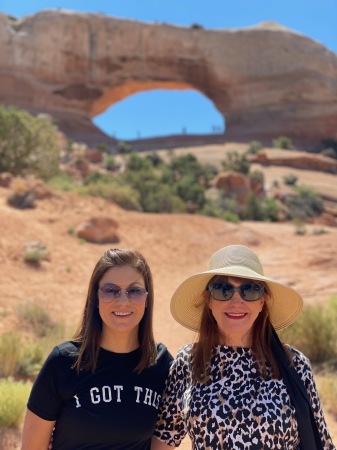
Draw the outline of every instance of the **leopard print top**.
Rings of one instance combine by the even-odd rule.
[[[190,370],[192,359],[190,352],[191,344],[180,350],[173,364],[167,381],[155,435],[158,439],[173,447],[179,446],[187,432],[192,442],[194,450],[241,450],[245,449],[254,450],[266,449],[271,450],[297,450],[299,441],[295,413],[283,381],[271,377],[269,369],[266,379],[261,378],[252,350],[248,348],[221,346],[215,346],[210,367],[210,379],[204,384],[191,382]],[[336,450],[328,432],[323,415],[308,359],[296,349],[289,348],[293,355],[294,365],[309,392],[315,417],[318,424],[324,450]]]

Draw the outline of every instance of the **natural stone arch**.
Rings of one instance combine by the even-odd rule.
[[[158,85],[151,83],[130,83],[123,88],[107,94],[105,98],[100,99],[96,111],[104,111],[93,117],[93,123],[101,129],[119,140],[132,140],[132,146],[136,149],[145,149],[150,142],[154,144],[152,148],[158,148],[157,144],[161,139],[167,148],[173,148],[178,140],[186,141],[185,136],[189,136],[192,146],[194,141],[204,138],[207,144],[211,140],[223,142],[224,138],[225,122],[222,115],[216,108],[213,102],[202,93],[188,85],[167,83]],[[197,115],[191,114],[191,103],[193,103],[193,110]],[[128,124],[125,123],[125,114],[127,110]],[[123,116],[118,115],[122,111]]]
[[[14,104],[34,112],[45,111],[58,118],[61,126],[69,136],[93,144],[109,138],[92,125],[91,119],[102,110],[132,92],[157,87],[192,87],[207,96],[226,119],[226,139],[247,141],[255,139],[270,143],[272,138],[283,134],[289,136],[297,145],[316,146],[326,137],[337,138],[337,56],[313,40],[278,25],[270,24],[235,30],[210,30],[177,27],[164,24],[146,24],[94,14],[83,14],[60,11],[47,11],[28,17],[13,29],[5,17],[0,18],[0,102],[7,104]]]

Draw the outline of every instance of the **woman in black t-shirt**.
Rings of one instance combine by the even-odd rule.
[[[172,358],[164,344],[155,344],[152,327],[153,305],[153,283],[150,269],[142,254],[128,249],[112,249],[105,252],[96,265],[90,280],[87,298],[80,326],[73,340],[58,345],[51,352],[34,383],[27,407],[22,436],[22,450],[46,450],[53,433],[53,450],[79,450],[83,449],[108,450],[126,448],[130,450],[148,450],[156,422],[159,403]]]

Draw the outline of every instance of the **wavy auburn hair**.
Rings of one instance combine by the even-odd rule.
[[[209,307],[209,302],[210,294],[207,288],[211,284],[216,281],[228,281],[229,277],[225,276],[216,275],[209,280],[201,298],[200,303],[203,307],[199,330],[196,342],[192,348],[193,361],[192,370],[192,377],[193,381],[206,382],[209,378],[209,365],[211,360],[213,347],[220,344],[219,332],[217,323]],[[252,330],[252,349],[258,363],[262,377],[266,378],[267,368],[267,363],[269,363],[274,377],[279,377],[279,370],[277,361],[271,349],[271,345],[272,325],[270,319],[267,298],[263,306],[262,310],[254,322]],[[251,280],[245,278],[231,277],[236,280],[245,282],[250,281],[257,282],[264,287],[266,298],[271,297],[270,291],[266,283],[261,281]]]

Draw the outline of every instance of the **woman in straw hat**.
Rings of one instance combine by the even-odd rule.
[[[167,449],[178,446],[188,432],[194,449],[232,449],[331,450],[335,448],[327,429],[308,359],[299,351],[281,343],[275,331],[289,326],[300,316],[304,301],[297,292],[281,283],[264,276],[262,267],[257,255],[245,246],[233,245],[221,249],[212,255],[208,270],[189,277],[176,289],[171,302],[171,311],[174,318],[185,327],[199,332],[197,342],[180,350],[172,366],[164,393],[162,406],[151,448],[155,450]]]

